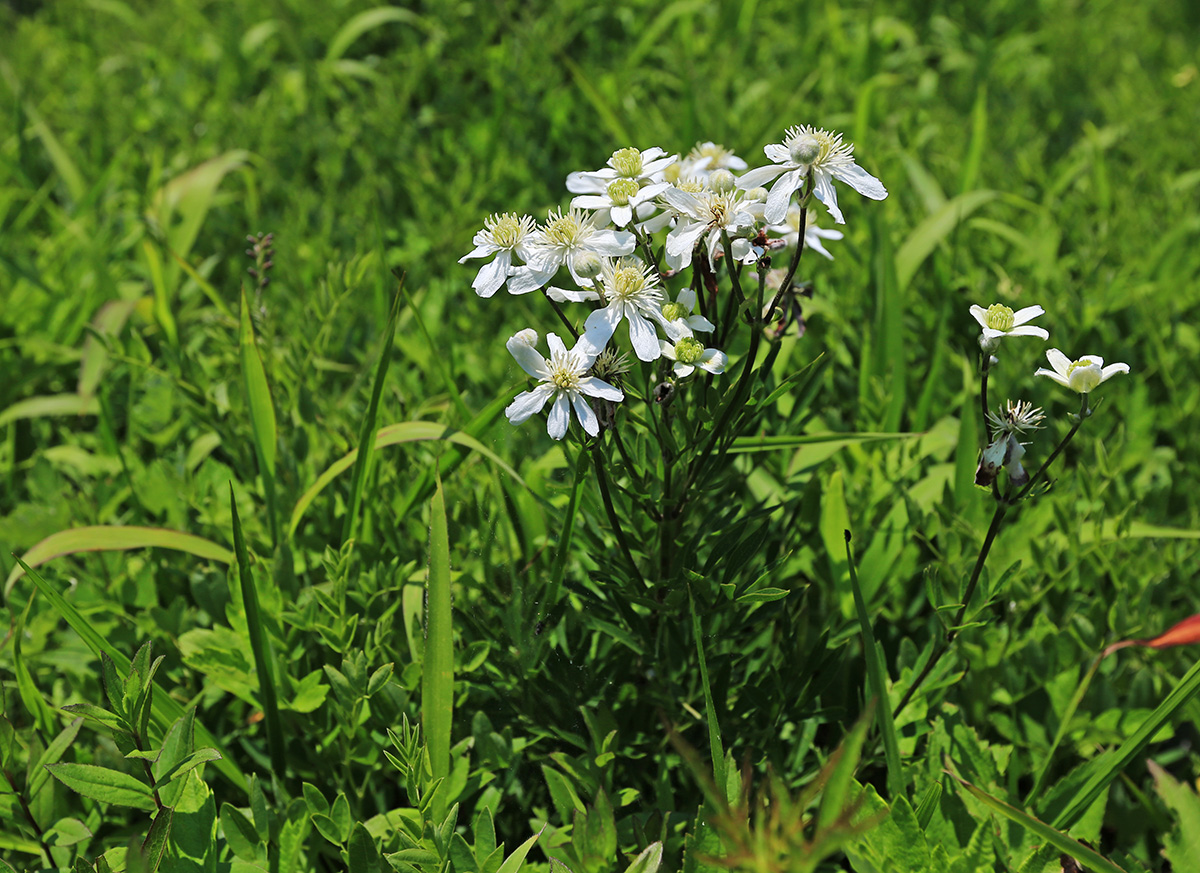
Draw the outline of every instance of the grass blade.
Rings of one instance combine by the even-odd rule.
[[[736,798],[726,798],[727,786],[726,758],[712,695],[703,643],[702,629],[689,585],[689,604],[691,615],[692,630],[698,656],[700,675],[705,701],[705,707],[712,763],[713,777],[717,790],[726,801],[731,803],[736,802]]]
[[[384,332],[384,343],[377,366],[370,403],[360,431],[357,456],[355,464],[350,494],[350,500],[344,522],[342,538],[343,544],[354,537],[362,494],[373,457],[373,450],[375,445],[376,423],[381,395],[391,356],[396,323],[402,298],[398,288]]]
[[[559,538],[550,585],[539,609],[539,620],[543,620],[553,611],[558,599],[569,558],[574,525],[583,488],[587,478],[586,474],[589,464],[589,453],[581,448],[576,460],[574,485],[563,522],[563,527]]]
[[[274,484],[276,440],[276,418],[270,391],[261,359],[257,349],[244,288],[241,295],[241,309],[239,339],[240,352],[247,402],[251,418],[252,434],[267,505],[272,544],[278,543],[278,535]]]
[[[897,286],[900,292],[905,290],[920,266],[938,244],[948,236],[958,225],[979,208],[998,197],[999,192],[983,189],[968,192],[951,199],[917,226],[896,253],[894,261]]]
[[[1025,812],[990,795],[948,770],[946,772],[979,801],[1000,815],[1024,827],[1096,873],[1128,873],[1124,869],[1109,861],[1088,847]]]
[[[453,693],[453,661],[450,568],[448,531],[443,490],[439,479],[430,506],[429,564],[426,594],[426,634],[422,682],[422,722],[434,779],[449,776]]]
[[[1196,663],[1162,703],[1146,718],[1134,733],[1111,756],[1107,754],[1094,760],[1094,771],[1082,788],[1054,819],[1052,823],[1055,828],[1067,829],[1075,823],[1108,786],[1134,760],[1139,757],[1152,738],[1172,717],[1188,703],[1200,688],[1200,663]]]
[[[850,544],[851,536],[848,529],[845,533],[845,548],[851,586],[863,640],[868,683],[872,697],[876,700],[875,708],[883,740],[887,770],[887,783],[891,801],[905,796],[905,781],[899,753],[898,740],[887,691],[886,675],[858,578]]]
[[[24,564],[36,567],[58,557],[84,552],[105,551],[121,551],[145,548],[167,548],[227,564],[233,563],[233,553],[216,543],[198,536],[168,529],[131,526],[86,526],[58,532],[43,539],[28,550],[23,557]],[[17,566],[9,573],[4,590],[6,599],[24,572],[21,566]]]
[[[0,411],[0,428],[19,419],[35,418],[49,416],[70,415],[81,416],[98,414],[100,410],[99,404],[95,397],[86,398],[75,393],[32,397],[19,401]]]
[[[91,623],[35,570],[19,558],[18,562],[40,593],[47,598],[66,622],[79,636],[98,659],[103,652],[111,659],[119,673],[126,674],[130,670],[131,660],[116,649],[94,629]],[[214,766],[241,790],[245,791],[248,784],[246,778],[223,750],[223,745],[201,724],[195,723],[196,743],[215,749],[222,754],[222,758],[214,762]],[[176,721],[184,715],[184,707],[167,694],[154,694],[152,700],[152,718],[157,727],[165,731]]]
[[[373,444],[374,450],[410,442],[443,439],[479,453],[485,456],[524,487],[524,482],[517,472],[492,451],[469,434],[435,422],[413,421],[391,424],[377,430]],[[314,484],[301,495],[293,510],[289,524],[288,537],[293,537],[308,508],[330,482],[355,464],[359,450],[355,449],[331,465],[319,476]]]
[[[238,566],[241,592],[247,627],[258,680],[261,700],[267,732],[270,757],[275,777],[282,779],[286,771],[283,737],[279,717],[273,663],[268,651],[268,642],[265,638],[256,585],[241,527],[231,482],[230,487],[230,501],[234,543]]]

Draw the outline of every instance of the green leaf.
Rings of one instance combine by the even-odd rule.
[[[351,815],[348,801],[344,793],[339,793],[331,807],[329,816],[337,830],[339,837],[338,843],[346,843],[351,835],[352,823]]]
[[[726,761],[719,722],[713,700],[707,666],[701,624],[689,584],[688,590],[689,606],[691,619],[693,642],[697,650],[699,670],[704,699],[713,778],[718,791],[724,794],[727,786],[726,771]],[[726,801],[735,802],[726,796]]]
[[[230,849],[237,857],[247,861],[254,861],[258,856],[259,836],[254,826],[247,816],[226,801],[221,805],[220,816],[220,824]]]
[[[335,845],[342,845],[343,841],[340,831],[338,827],[329,815],[317,813],[311,815],[311,819],[314,825],[324,838],[331,843]]]
[[[901,291],[907,288],[917,270],[938,244],[944,240],[958,225],[979,208],[1000,196],[997,191],[983,189],[964,193],[950,200],[920,223],[911,233],[895,255],[895,268],[898,286]]]
[[[119,717],[108,710],[92,704],[80,703],[62,707],[63,711],[79,716],[87,720],[115,730],[131,733],[130,727],[125,720]]]
[[[1022,826],[1041,839],[1078,861],[1094,873],[1129,873],[1083,844],[1028,814],[988,794],[950,771],[945,771],[973,796],[998,814]]]
[[[44,838],[48,845],[55,847],[61,847],[70,846],[91,838],[94,833],[79,820],[74,818],[63,818],[54,823],[48,831],[44,834]]]
[[[62,756],[75,740],[84,719],[76,718],[48,745],[34,766],[34,775],[27,787],[27,797],[36,797],[50,775],[46,768],[49,764],[57,763]]]
[[[790,590],[771,587],[765,587],[748,592],[737,597],[735,602],[740,603],[751,604],[773,602],[786,597],[790,594]]]
[[[275,498],[276,445],[277,435],[275,410],[264,368],[258,351],[245,293],[243,288],[241,298],[239,345],[244,385],[251,422],[251,432],[263,485],[273,544],[278,541],[278,523]]]
[[[422,666],[422,727],[429,753],[433,777],[437,779],[448,776],[450,771],[451,728],[453,707],[453,635],[449,546],[444,493],[439,479],[430,507],[429,563],[427,586],[426,633],[425,656]]]
[[[167,770],[158,780],[155,785],[155,789],[161,789],[172,781],[180,778],[201,765],[212,761],[219,760],[222,756],[217,750],[210,748],[202,748],[190,754]]]
[[[150,873],[156,873],[160,866],[170,843],[169,839],[173,820],[173,808],[167,807],[160,810],[156,816],[146,837],[142,844],[141,848]]]
[[[663,853],[663,843],[655,842],[646,847],[630,864],[626,869],[624,873],[656,873],[662,861]]]
[[[238,515],[232,482],[230,484],[230,501],[234,542],[239,572],[241,592],[251,650],[254,657],[261,701],[267,730],[268,748],[273,770],[278,778],[282,778],[286,772],[283,735],[278,710],[273,663],[259,606],[258,591],[246,548]]]
[[[331,62],[342,57],[350,46],[360,37],[369,31],[389,23],[401,23],[413,25],[422,23],[421,17],[406,9],[389,6],[383,6],[364,11],[353,16],[337,31],[331,39],[326,50],[325,61]]]
[[[170,250],[184,258],[188,255],[225,175],[249,162],[251,155],[247,150],[234,149],[205,161],[175,176],[154,193],[151,205],[157,225],[164,229]]]
[[[171,725],[164,736],[160,754],[151,769],[157,785],[166,773],[188,757],[194,750],[195,718],[195,708],[191,707]],[[183,791],[186,783],[181,780],[175,783],[159,787],[161,802],[168,806],[176,806]]]
[[[30,397],[15,403],[0,412],[0,429],[16,420],[45,417],[98,415],[101,410],[97,398],[84,398],[77,394],[61,394],[57,395]]]
[[[523,487],[525,483],[517,473],[497,455],[469,434],[435,422],[414,421],[396,423],[380,428],[376,433],[373,445],[374,450],[410,442],[432,440],[444,440],[477,452],[490,460]],[[338,476],[355,465],[360,450],[355,449],[328,467],[301,496],[294,507],[289,524],[289,537],[294,535],[306,511],[318,495]]]
[[[397,290],[384,331],[384,342],[376,370],[371,398],[359,432],[358,453],[351,482],[350,499],[344,521],[342,538],[343,544],[354,538],[359,508],[363,492],[370,469],[375,440],[376,426],[379,405],[392,351],[396,324],[402,299],[401,294]]]
[[[47,766],[51,774],[69,788],[85,797],[105,803],[153,811],[156,807],[151,790],[143,783],[125,773],[96,765],[71,763],[59,763]]]
[[[327,815],[330,809],[329,804],[319,789],[315,786],[306,782],[302,784],[302,793],[310,815]]]
[[[522,866],[529,851],[541,835],[542,831],[540,831],[528,839],[509,855],[496,873],[518,873]]]
[[[854,774],[858,765],[869,722],[868,718],[864,715],[854,725],[830,758],[831,766],[829,777],[822,792],[818,811],[817,830],[822,831],[835,825],[852,801],[850,790],[855,785]]]
[[[1147,764],[1154,779],[1157,793],[1176,816],[1176,823],[1171,833],[1164,837],[1164,853],[1174,870],[1200,870],[1200,800],[1196,793],[1174,779],[1160,766],[1151,760]]]
[[[130,526],[109,526],[104,525],[74,528],[53,534],[40,541],[26,552],[23,558],[25,565],[37,567],[57,557],[95,551],[122,551],[146,548],[166,548],[226,564],[233,564],[233,553],[222,546],[200,537],[167,529]],[[12,588],[25,572],[20,564],[9,573],[5,586],[5,597],[11,594]]]
[[[348,862],[348,873],[378,873],[380,857],[375,841],[362,822],[356,822],[351,833],[347,852]]]

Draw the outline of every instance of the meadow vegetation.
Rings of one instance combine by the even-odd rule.
[[[0,560],[7,625],[0,641],[0,871],[456,871],[927,871],[1200,871],[1198,651],[1192,645],[1105,647],[1154,637],[1199,611],[1195,360],[1200,356],[1200,168],[1200,7],[1188,2],[834,2],[483,2],[25,0],[0,7]],[[514,427],[503,412],[531,383],[504,345],[520,329],[563,330],[541,294],[476,296],[477,260],[459,264],[488,214],[565,208],[567,173],[601,167],[616,149],[723,144],[754,166],[797,123],[841,132],[889,196],[873,203],[840,186],[845,238],[799,266],[801,319],[771,338],[745,305],[721,375],[694,374],[670,407],[624,404],[614,419],[630,453],[609,438],[551,440],[540,417]],[[1092,412],[1042,479],[987,537],[1002,490],[975,484],[981,449],[992,440],[981,414],[979,329],[969,308],[1042,306],[1050,340],[1006,338],[989,373],[989,409],[1023,398],[1047,412],[1023,459],[1033,473],[1072,427],[1079,397],[1035,373],[1050,346],[1130,365],[1090,394]],[[728,257],[712,262],[723,295],[733,294]],[[629,379],[627,398],[650,396],[656,379]]]

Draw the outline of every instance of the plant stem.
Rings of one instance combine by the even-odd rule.
[[[603,461],[598,441],[593,444],[592,453],[593,462],[605,510],[621,551],[638,579],[644,585],[645,581],[631,552],[620,519],[615,510]]]
[[[579,334],[571,323],[562,311],[558,303],[549,297],[549,293],[544,291],[546,298],[562,322],[575,340],[578,340]]]

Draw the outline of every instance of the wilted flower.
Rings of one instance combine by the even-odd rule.
[[[970,313],[983,329],[979,341],[984,353],[990,353],[998,346],[1000,339],[1005,337],[1024,336],[1036,336],[1044,340],[1048,339],[1049,334],[1045,329],[1025,324],[1044,313],[1044,309],[1037,305],[1026,307],[1015,312],[1009,307],[997,302],[986,309],[978,305],[971,305]]]
[[[750,170],[738,179],[738,188],[749,189],[762,186],[779,177],[771,187],[766,203],[765,217],[768,224],[779,224],[784,220],[791,195],[802,186],[810,170],[813,176],[813,195],[826,206],[836,223],[845,223],[837,202],[837,196],[831,180],[837,179],[849,185],[861,194],[875,200],[885,199],[888,193],[881,182],[856,164],[853,157],[853,145],[842,141],[842,135],[805,125],[788,128],[782,143],[765,145],[764,152],[775,164]]]
[[[560,338],[552,333],[546,336],[551,355],[548,361],[535,349],[537,333],[528,329],[518,332],[505,345],[521,367],[531,376],[541,381],[533,389],[518,395],[504,411],[511,423],[520,424],[541,410],[548,400],[553,402],[548,418],[547,429],[552,439],[562,439],[568,428],[572,408],[586,432],[594,437],[599,433],[599,421],[584,395],[610,401],[622,401],[624,396],[621,390],[596,377],[586,375],[596,356],[578,343],[575,349],[568,351]]]
[[[1051,348],[1046,353],[1047,358],[1053,369],[1039,368],[1034,374],[1049,377],[1060,384],[1082,394],[1088,393],[1117,373],[1128,373],[1130,369],[1126,363],[1111,364],[1106,367],[1102,358],[1097,356],[1086,355],[1075,361],[1071,361],[1061,350]]]

